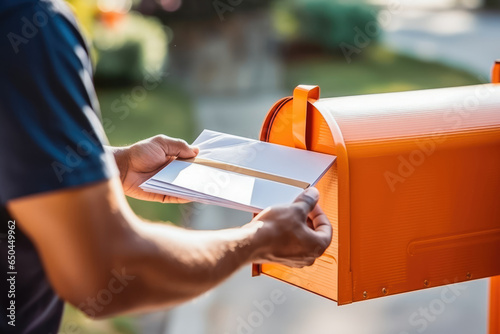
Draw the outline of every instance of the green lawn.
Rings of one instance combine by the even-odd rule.
[[[321,90],[321,97],[329,97],[402,91],[476,84],[481,83],[478,78],[466,72],[457,70],[437,63],[419,61],[412,58],[396,54],[380,47],[374,47],[365,50],[349,64],[342,58],[334,58],[326,56],[293,61],[287,64],[286,69],[285,86],[290,92],[299,84],[312,84],[319,85]]]

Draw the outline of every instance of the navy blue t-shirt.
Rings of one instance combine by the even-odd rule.
[[[69,8],[62,0],[0,0],[0,270],[1,286],[0,297],[0,333],[57,333],[64,304],[51,287],[36,249],[28,237],[24,234],[6,208],[6,204],[11,200],[35,194],[76,186],[107,179],[116,174],[117,170],[112,155],[105,153],[103,145],[106,141],[104,132],[100,122],[100,114],[92,80],[92,69],[88,50]]]

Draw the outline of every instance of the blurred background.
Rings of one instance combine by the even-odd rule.
[[[310,0],[69,0],[91,44],[96,71],[95,80],[101,106],[104,126],[112,145],[125,145],[161,133],[192,141],[203,128],[257,138],[262,120],[274,101],[291,94],[297,84],[319,84],[322,97],[365,94],[475,84],[489,81],[490,69],[495,59],[500,57],[500,0],[378,0],[364,1]],[[479,280],[448,287],[441,287],[338,307],[335,303],[266,277],[250,278],[250,267],[245,267],[218,288],[178,308],[144,315],[119,317],[100,321],[90,320],[71,306],[66,307],[60,333],[166,333],[170,334],[333,333],[391,333],[402,334],[425,333],[485,333],[487,322],[487,280]],[[132,208],[144,218],[171,222],[194,229],[216,229],[244,224],[252,218],[249,214],[194,203],[181,206],[130,201]],[[283,302],[265,310],[259,307],[277,290],[283,294]],[[450,302],[442,303],[444,293],[456,297]]]

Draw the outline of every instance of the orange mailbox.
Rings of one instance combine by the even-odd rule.
[[[344,304],[478,278],[500,275],[500,83],[463,87],[320,99],[318,86],[298,86],[292,95],[277,102],[268,113],[261,130],[261,140],[336,155],[338,159],[317,185],[321,195],[320,203],[333,225],[333,240],[326,252],[310,267],[295,269],[272,263],[254,266],[254,274],[262,273],[277,278]],[[493,80],[500,81],[500,64],[496,64]]]

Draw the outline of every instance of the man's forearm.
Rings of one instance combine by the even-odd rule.
[[[260,225],[256,224],[247,227],[215,231],[197,231],[187,230],[164,224],[145,223],[137,220],[132,223],[133,233],[125,245],[129,250],[118,256],[120,260],[116,270],[124,270],[126,274],[134,277],[127,288],[122,292],[96,316],[107,316],[118,313],[140,311],[174,305],[197,296],[210,289],[225,279],[242,266],[257,258],[256,250],[262,248],[260,240],[255,240],[255,234]]]

